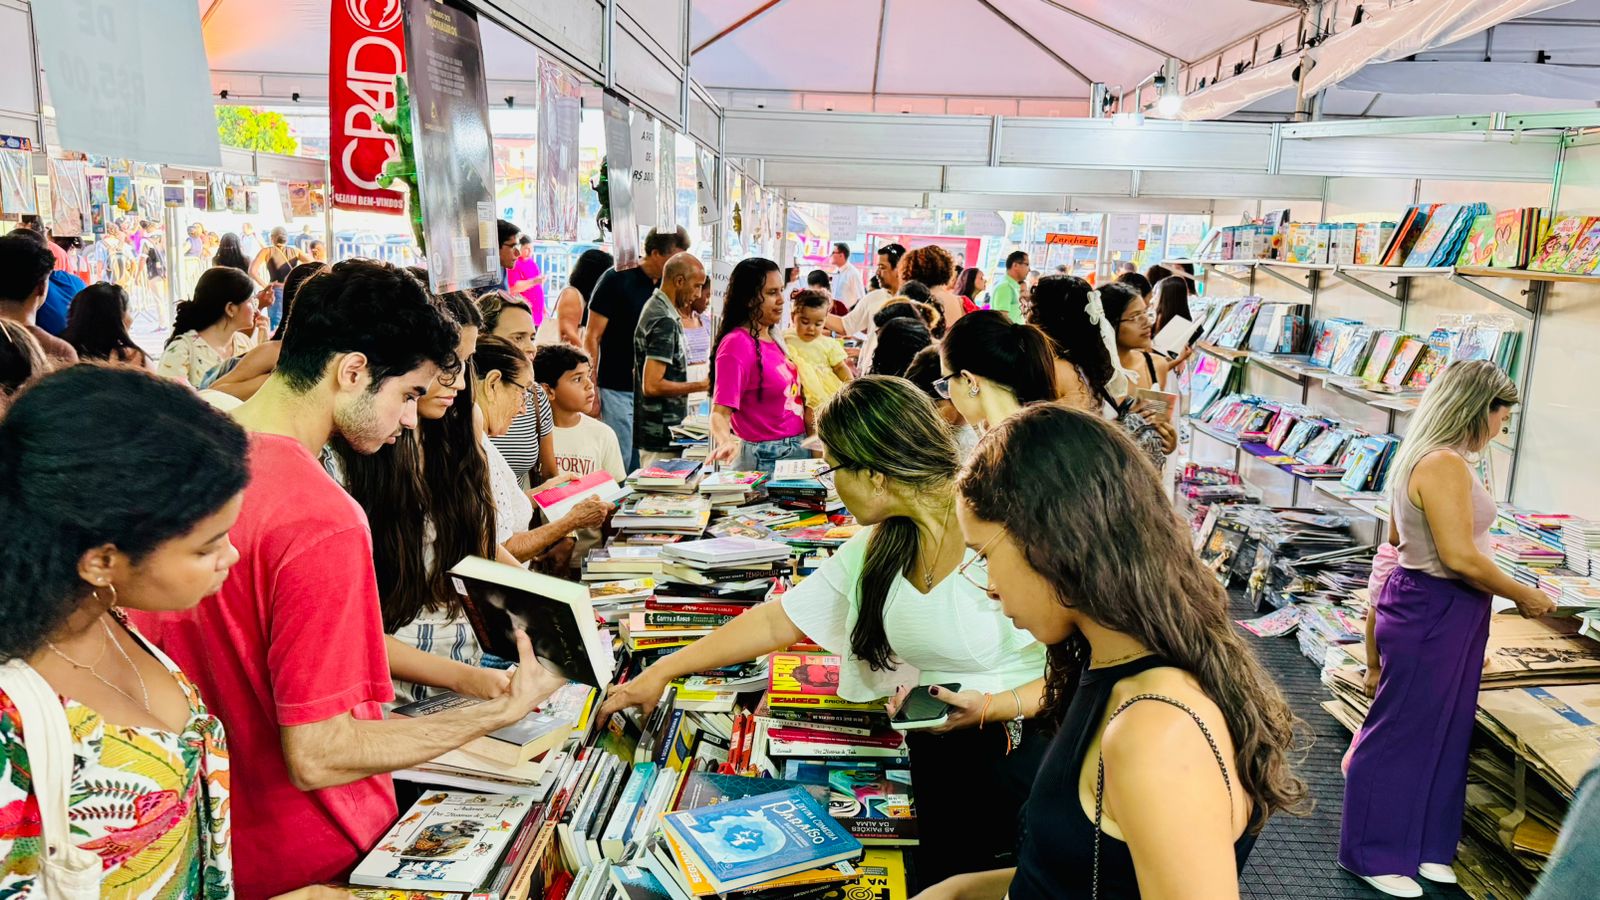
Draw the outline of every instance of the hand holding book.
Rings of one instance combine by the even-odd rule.
[[[518,629],[514,635],[518,654],[518,666],[511,672],[507,690],[501,696],[482,705],[485,715],[495,723],[493,730],[518,722],[543,703],[560,688],[568,683],[568,679],[549,672],[535,656],[531,640],[525,631]]]

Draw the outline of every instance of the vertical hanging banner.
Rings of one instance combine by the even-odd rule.
[[[830,205],[829,214],[829,242],[834,243],[847,243],[857,240],[859,232],[860,207],[852,205]]]
[[[606,154],[607,200],[615,266],[619,271],[638,265],[639,241],[634,206],[633,188],[632,131],[629,106],[620,96],[607,92],[603,99]]]
[[[62,148],[118,158],[178,165],[221,166],[221,158],[199,11],[193,0],[146,0],[137,4],[120,0],[51,0],[29,4]],[[12,66],[10,78],[31,78],[35,74]]]
[[[481,45],[476,14],[436,0],[406,0],[406,34],[412,131],[431,288],[438,293],[497,285],[502,281],[493,189],[493,163]]]
[[[698,220],[700,225],[715,225],[720,221],[721,213],[715,193],[713,177],[715,171],[709,152],[697,147],[695,152],[698,208]]]
[[[658,167],[658,187],[660,191],[660,200],[658,214],[655,224],[660,230],[667,231],[675,230],[677,225],[678,187],[676,160],[676,134],[666,123],[659,123],[659,139],[657,147]]]
[[[562,65],[540,55],[538,62],[539,95],[537,144],[538,156],[537,222],[536,231],[539,240],[571,242],[577,239],[579,210],[578,195],[579,132],[581,117],[581,85]]]
[[[377,180],[386,164],[400,155],[398,138],[381,123],[393,126],[397,103],[395,78],[405,72],[403,9],[398,0],[381,3],[365,3],[360,0],[332,0],[330,11],[329,115],[330,134],[331,200],[333,208],[404,215],[407,200],[403,187],[380,188]]]
[[[636,224],[656,227],[659,217],[660,197],[659,166],[657,157],[656,124],[651,117],[640,111],[635,113],[631,125],[631,156],[633,167],[632,194]]]

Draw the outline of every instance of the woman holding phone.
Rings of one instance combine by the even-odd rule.
[[[908,733],[921,839],[915,854],[916,870],[925,882],[1006,864],[1014,846],[1017,811],[1030,786],[1044,742],[1031,720],[1042,698],[1043,647],[1005,619],[976,586],[956,573],[971,555],[962,550],[954,512],[954,482],[960,462],[953,432],[916,385],[897,377],[867,376],[845,384],[821,413],[819,431],[838,494],[864,528],[813,574],[777,600],[748,611],[701,640],[655,663],[629,682],[613,688],[603,713],[633,706],[651,709],[671,681],[692,673],[747,661],[784,649],[807,637],[841,658],[839,696],[858,703],[893,696],[914,685],[961,684],[959,693],[936,687],[929,693],[952,706],[943,726]]]

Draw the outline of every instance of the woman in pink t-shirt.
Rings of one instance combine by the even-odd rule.
[[[533,254],[532,240],[524,233],[519,239],[516,263],[512,266],[508,279],[510,292],[528,303],[532,312],[535,327],[543,322],[546,312],[543,274]]]
[[[749,258],[738,263],[730,275],[712,369],[713,402],[712,425],[713,448],[709,462],[734,461],[736,469],[772,472],[777,460],[806,457],[808,453],[800,446],[807,430],[798,372],[773,328],[781,319],[784,295],[781,273],[776,263],[762,258]]]

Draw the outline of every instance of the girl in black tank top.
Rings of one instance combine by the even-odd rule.
[[[1041,719],[1059,722],[1019,819],[1017,868],[960,876],[927,890],[928,899],[1057,900],[1139,898],[1141,881],[1166,896],[1213,897],[1237,895],[1238,874],[1267,818],[1276,811],[1298,812],[1307,807],[1305,786],[1289,769],[1286,752],[1293,742],[1293,715],[1229,618],[1226,593],[1198,559],[1152,468],[1115,425],[1085,411],[1043,404],[1026,408],[990,429],[960,477],[957,513],[965,541],[978,556],[962,573],[980,585],[1010,619],[1050,648]],[[1090,750],[1120,715],[1105,764]],[[1106,834],[1102,826],[1111,814],[1130,843]],[[1117,808],[1106,811],[1108,792]]]

